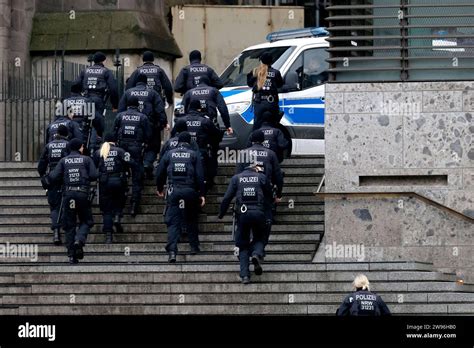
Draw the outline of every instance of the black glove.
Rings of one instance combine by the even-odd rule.
[[[48,175],[43,175],[41,178],[41,182],[43,189],[48,190],[51,185]]]
[[[218,215],[218,219],[220,220],[223,219],[223,215]]]

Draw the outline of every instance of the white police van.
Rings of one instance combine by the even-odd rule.
[[[259,57],[264,52],[270,53],[274,59],[272,66],[280,71],[285,81],[285,85],[279,95],[280,103],[280,110],[284,112],[281,123],[293,140],[292,154],[324,154],[324,107],[325,83],[328,77],[328,64],[325,60],[329,57],[326,48],[330,47],[326,39],[328,33],[324,28],[307,28],[303,29],[279,31],[269,34],[265,43],[249,47],[242,51],[224,71],[221,75],[224,86],[220,91],[224,98],[228,107],[234,132],[233,136],[225,135],[221,146],[237,149],[246,147],[247,141],[252,129],[253,120],[252,91],[247,85],[247,74],[260,64]]]

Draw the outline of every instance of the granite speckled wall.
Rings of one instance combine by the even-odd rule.
[[[333,193],[364,192],[415,192],[474,219],[474,81],[463,82],[328,84],[326,88],[326,192]],[[414,198],[402,197],[363,197],[347,196],[347,200],[335,197],[326,199],[326,233],[323,242],[327,245],[335,243],[341,245],[362,244],[365,249],[365,261],[376,260],[404,260],[433,262],[437,269],[454,272],[470,281],[474,281],[474,224]],[[314,258],[319,261],[329,258],[323,246]],[[376,183],[360,180],[361,176],[376,178]],[[397,176],[403,180],[393,181],[391,176]],[[433,175],[438,175],[441,180],[431,180]],[[424,176],[419,178],[406,176]]]

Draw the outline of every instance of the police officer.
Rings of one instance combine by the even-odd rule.
[[[278,70],[271,67],[272,62],[272,58],[271,54],[264,52],[260,57],[261,64],[247,75],[247,85],[252,88],[253,94],[254,121],[253,128],[255,130],[261,127],[263,112],[270,111],[275,120],[279,122],[280,116],[278,90],[283,86],[284,82],[280,72]]]
[[[91,122],[95,115],[95,105],[86,97],[82,95],[82,85],[79,83],[73,83],[71,87],[71,93],[70,97],[63,100],[63,103],[65,111],[65,115],[69,115],[72,114],[72,121],[78,124],[80,130],[82,135],[82,139],[86,144],[86,148],[88,143],[90,139]]]
[[[53,242],[56,246],[61,244],[60,230],[61,224],[61,220],[62,186],[62,182],[53,183],[48,185],[48,183],[45,177],[47,171],[52,172],[61,159],[69,153],[67,135],[68,137],[68,130],[66,126],[60,125],[57,130],[54,140],[48,143],[43,150],[38,163],[38,172],[42,179],[43,188],[47,189],[48,203],[50,207],[51,227],[53,231]]]
[[[168,151],[177,147],[178,145],[178,138],[180,133],[187,131],[187,126],[186,122],[183,118],[179,118],[175,120],[175,125],[171,131],[170,138],[164,143],[159,156],[160,161]],[[192,150],[199,152],[199,147],[195,141],[192,139],[190,145]]]
[[[101,138],[104,130],[104,116],[105,104],[107,96],[110,96],[110,100],[112,105],[112,111],[116,112],[118,107],[119,97],[118,99],[117,83],[113,73],[109,69],[104,66],[104,61],[106,60],[106,56],[101,52],[96,52],[93,57],[94,65],[93,65],[82,70],[78,78],[75,82],[82,84],[83,91],[85,91],[88,97],[95,105],[95,117],[92,122],[92,124],[98,136]]]
[[[157,171],[157,177],[156,181],[157,189],[157,193],[160,198],[164,196],[164,186],[168,178],[167,201],[167,207],[165,217],[165,222],[168,228],[168,242],[166,246],[166,250],[169,254],[168,262],[172,263],[176,262],[176,256],[178,252],[177,244],[184,226],[187,231],[192,255],[196,254],[200,251],[199,247],[198,226],[198,218],[199,204],[202,208],[205,203],[205,188],[202,164],[200,154],[190,148],[191,135],[187,132],[180,132],[178,139],[179,143],[177,148],[168,151],[160,162]]]
[[[72,139],[68,145],[71,151],[68,156],[61,159],[56,167],[49,175],[49,180],[53,183],[63,179],[64,187],[64,204],[65,214],[63,224],[65,231],[67,253],[70,263],[76,263],[83,258],[84,254],[83,249],[89,232],[94,223],[92,215],[90,197],[90,183],[96,180],[98,176],[96,168],[91,158],[82,155],[84,148],[81,140],[77,139]],[[79,221],[79,227],[76,232],[77,222],[77,218]]]
[[[355,291],[346,297],[336,313],[337,316],[390,316],[391,314],[387,306],[380,296],[370,291],[370,286],[368,278],[364,274],[359,274],[354,278],[353,286]]]
[[[208,116],[204,115],[202,108],[201,110],[202,105],[199,100],[195,99],[190,103],[188,114],[182,118],[186,121],[187,130],[190,134],[193,140],[197,143],[202,157],[207,190],[213,186],[214,178],[217,173],[217,160],[213,160],[213,146],[216,146],[217,139],[220,137],[220,133]]]
[[[144,148],[148,143],[152,134],[151,126],[146,115],[140,113],[138,109],[139,105],[139,101],[137,97],[132,96],[128,99],[127,110],[118,114],[114,123],[114,132],[119,146],[130,154],[130,166],[132,174],[132,185],[131,214],[133,218],[138,214],[142,188],[143,184],[143,152]]]
[[[209,79],[209,84],[207,85],[220,89],[224,86],[221,80],[212,68],[206,65],[201,63],[201,54],[199,50],[194,50],[190,52],[189,57],[190,65],[183,68],[178,75],[175,82],[174,88],[175,92],[179,93],[184,94],[189,90],[195,87],[201,83],[201,79],[205,76]]]
[[[217,115],[217,110],[219,110],[223,123],[229,134],[232,134],[233,131],[231,127],[228,109],[223,97],[217,88],[207,85],[209,84],[209,80],[207,76],[203,76],[200,83],[195,87],[184,94],[182,102],[185,113],[189,112],[191,101],[198,100],[201,104],[201,109],[205,110],[206,114],[213,122],[218,129],[219,125]]]
[[[171,106],[173,103],[173,87],[169,79],[163,69],[159,66],[153,63],[155,59],[154,54],[149,51],[145,51],[142,57],[144,64],[136,69],[132,74],[128,80],[126,84],[126,90],[137,86],[138,82],[138,74],[144,74],[147,78],[146,84],[151,88],[152,88],[159,94],[163,101],[163,105],[165,105],[165,99]]]
[[[284,158],[284,154],[285,150],[288,150],[290,143],[285,137],[283,133],[280,129],[276,128],[272,120],[272,115],[269,111],[265,111],[262,116],[262,125],[260,128],[264,135],[264,140],[262,144],[265,147],[273,151],[277,156],[279,162],[281,163]],[[252,144],[251,142],[250,135],[248,144],[249,148]]]
[[[72,121],[74,115],[71,113],[64,115],[62,108],[61,107],[61,111],[57,110],[56,118],[53,122],[49,124],[46,130],[46,143],[50,142],[54,140],[59,128],[61,125],[65,126],[68,130],[68,137],[67,135],[68,140],[75,138],[82,140],[82,133],[78,124]]]
[[[126,111],[128,99],[132,97],[138,98],[139,102],[139,111],[147,116],[152,128],[152,135],[145,151],[144,156],[144,167],[145,173],[148,179],[152,179],[153,167],[153,163],[156,159],[157,155],[160,150],[161,144],[161,133],[164,128],[169,129],[167,118],[162,100],[159,94],[153,89],[147,86],[147,76],[143,74],[138,74],[136,78],[136,86],[129,89],[125,92],[120,101],[118,111],[121,112]]]
[[[249,257],[251,256],[255,274],[260,276],[263,271],[261,264],[265,253],[264,249],[268,238],[266,234],[268,230],[267,224],[266,211],[268,211],[272,198],[272,189],[269,181],[265,175],[260,172],[262,169],[257,162],[246,165],[242,173],[233,176],[220,207],[219,219],[223,218],[233,198],[236,197],[235,205],[237,229],[235,239],[236,245],[239,249],[240,275],[242,283],[246,284],[250,283]],[[252,234],[252,240],[250,240],[250,234]]]
[[[111,245],[112,241],[113,227],[115,224],[116,232],[121,233],[123,230],[120,221],[123,215],[123,210],[126,201],[127,185],[127,178],[129,155],[121,148],[115,145],[115,134],[109,133],[104,136],[104,142],[99,150],[94,153],[94,161],[99,171],[99,190],[100,194],[99,199],[100,207],[103,217],[103,231],[106,235],[106,243]]]
[[[276,155],[272,150],[264,146],[263,143],[265,140],[264,135],[261,129],[252,132],[250,139],[252,145],[244,151],[249,154],[248,157],[254,156],[259,164],[263,167],[264,172],[272,186],[276,186],[276,195],[278,202],[281,198],[283,186],[283,175],[281,171],[281,168]],[[244,168],[242,163],[238,163],[237,168],[237,173],[241,172]]]

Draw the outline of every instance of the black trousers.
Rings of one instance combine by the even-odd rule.
[[[143,159],[143,153],[142,148],[139,144],[123,142],[120,145],[124,150],[130,154],[130,160],[129,165],[131,170],[132,176],[132,194],[131,201],[139,204],[143,187],[144,174]]]
[[[161,147],[161,142],[162,132],[161,128],[157,127],[154,127],[152,131],[152,138],[145,150],[144,157],[144,166],[149,168],[153,168],[153,164],[156,159],[157,159],[157,156],[160,151]]]
[[[170,186],[168,190],[166,214],[165,215],[165,222],[168,228],[168,242],[166,246],[166,251],[170,252],[172,251],[176,253],[178,252],[178,241],[184,229],[187,231],[189,242],[192,248],[199,248],[199,242],[198,220],[199,212],[199,199],[198,194],[194,188],[186,188]]]
[[[260,209],[247,208],[249,209],[244,213],[239,212],[236,216],[237,222],[237,229],[235,239],[236,246],[239,248],[240,276],[243,277],[247,276],[250,277],[249,262],[250,256],[257,256],[261,258],[265,256],[264,248],[268,242],[269,235],[269,231],[267,217],[264,211]]]
[[[123,216],[123,210],[126,202],[127,184],[125,178],[115,177],[110,177],[105,180],[101,180],[99,186],[99,202],[103,217],[103,232],[113,232],[113,220],[115,215]]]
[[[280,110],[279,108],[279,104],[278,100],[271,102],[271,103],[265,100],[258,101],[260,102],[254,101],[253,103],[254,113],[254,117],[253,130],[257,130],[261,127],[263,122],[262,117],[263,113],[267,111],[271,112],[274,118],[273,121],[279,121],[280,116],[279,115]]]
[[[61,226],[61,220],[57,221],[60,213],[62,197],[61,185],[52,185],[48,188],[47,195],[48,203],[50,207],[51,229],[53,230]]]
[[[94,225],[91,207],[88,197],[88,193],[73,191],[66,191],[64,195],[64,209],[65,213],[63,223],[65,231],[65,239],[68,256],[73,256],[73,244],[78,241],[85,245],[87,237],[90,231],[90,228]]]

